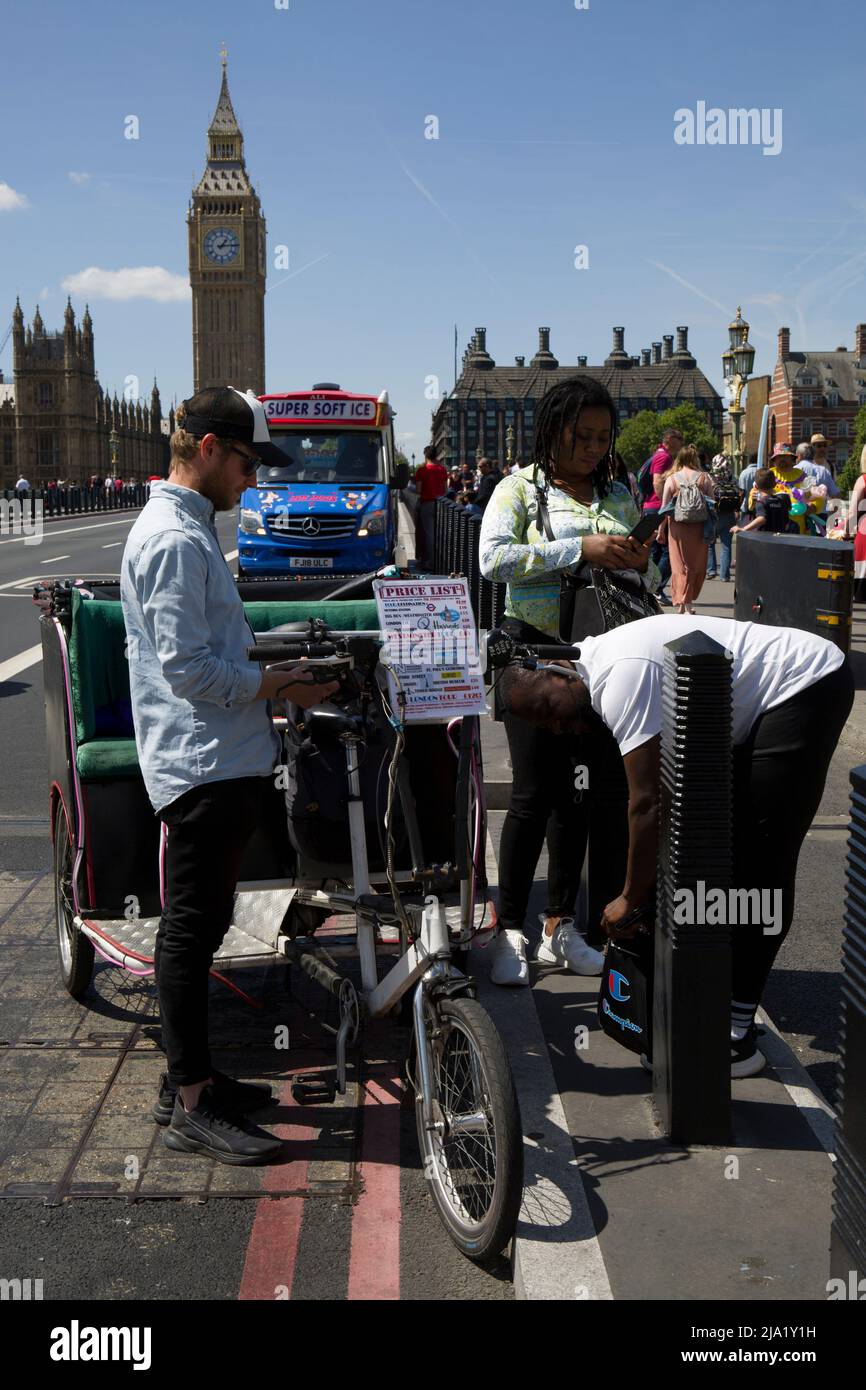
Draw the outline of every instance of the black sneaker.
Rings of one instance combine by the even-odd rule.
[[[255,1126],[248,1124],[235,1112],[225,1111],[213,1086],[207,1086],[203,1090],[195,1108],[187,1113],[178,1094],[176,1099],[171,1122],[164,1135],[165,1146],[173,1150],[199,1153],[226,1164],[247,1166],[266,1163],[284,1149],[282,1141]]]
[[[744,1038],[739,1040],[731,1039],[731,1079],[749,1077],[755,1075],[762,1070],[765,1065],[766,1060],[763,1054],[757,1047],[757,1027],[753,1024],[749,1029]]]
[[[238,1114],[252,1113],[273,1102],[273,1095],[269,1087],[240,1082],[215,1070],[212,1074],[215,1090],[221,1105],[228,1111]],[[177,1090],[170,1085],[167,1073],[161,1073],[159,1097],[152,1107],[153,1118],[159,1125],[169,1125],[172,1120]]]
[[[669,607],[673,607],[673,601],[665,594],[659,592],[656,596],[659,602],[662,606]]]

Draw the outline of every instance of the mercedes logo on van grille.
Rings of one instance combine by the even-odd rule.
[[[312,516],[304,517],[301,528],[303,534],[309,536],[314,536],[319,534],[321,528],[319,520]]]

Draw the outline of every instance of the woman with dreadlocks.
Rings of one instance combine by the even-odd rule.
[[[518,641],[547,643],[558,638],[561,572],[583,561],[608,569],[648,571],[648,549],[627,536],[639,519],[639,510],[628,488],[613,480],[617,412],[606,388],[589,378],[574,375],[547,391],[536,411],[533,463],[501,481],[485,510],[480,539],[480,569],[487,579],[508,584],[504,626]],[[588,833],[588,807],[585,795],[576,791],[575,764],[580,765],[580,747],[573,735],[550,733],[506,712],[503,716],[513,775],[511,797],[503,828],[500,853],[499,932],[494,948],[492,978],[497,984],[529,984],[523,921],[545,835],[548,847],[548,904],[542,916],[542,934],[535,958],[543,963],[565,965],[580,974],[600,974],[604,959],[575,928],[573,914]],[[627,852],[626,792],[621,759],[612,740],[588,774],[589,795],[594,798],[594,825],[607,811],[610,821],[604,832],[612,852],[614,879],[619,869],[616,846]],[[537,487],[545,493],[553,540],[548,540],[538,514]],[[659,576],[651,566],[653,588]],[[604,894],[603,881],[592,892]]]

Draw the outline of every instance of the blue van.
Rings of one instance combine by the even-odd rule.
[[[408,484],[408,466],[396,462],[392,411],[385,391],[377,397],[351,394],[332,383],[320,383],[308,392],[261,395],[272,441],[286,454],[284,466],[259,465],[255,481],[241,497],[238,524],[238,577],[349,576],[373,571],[396,560],[398,491]]]

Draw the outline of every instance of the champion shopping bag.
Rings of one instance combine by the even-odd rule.
[[[631,1051],[651,1056],[652,1031],[653,959],[654,934],[639,932],[634,938],[622,944],[608,942],[598,1004],[599,1023],[606,1034]]]

